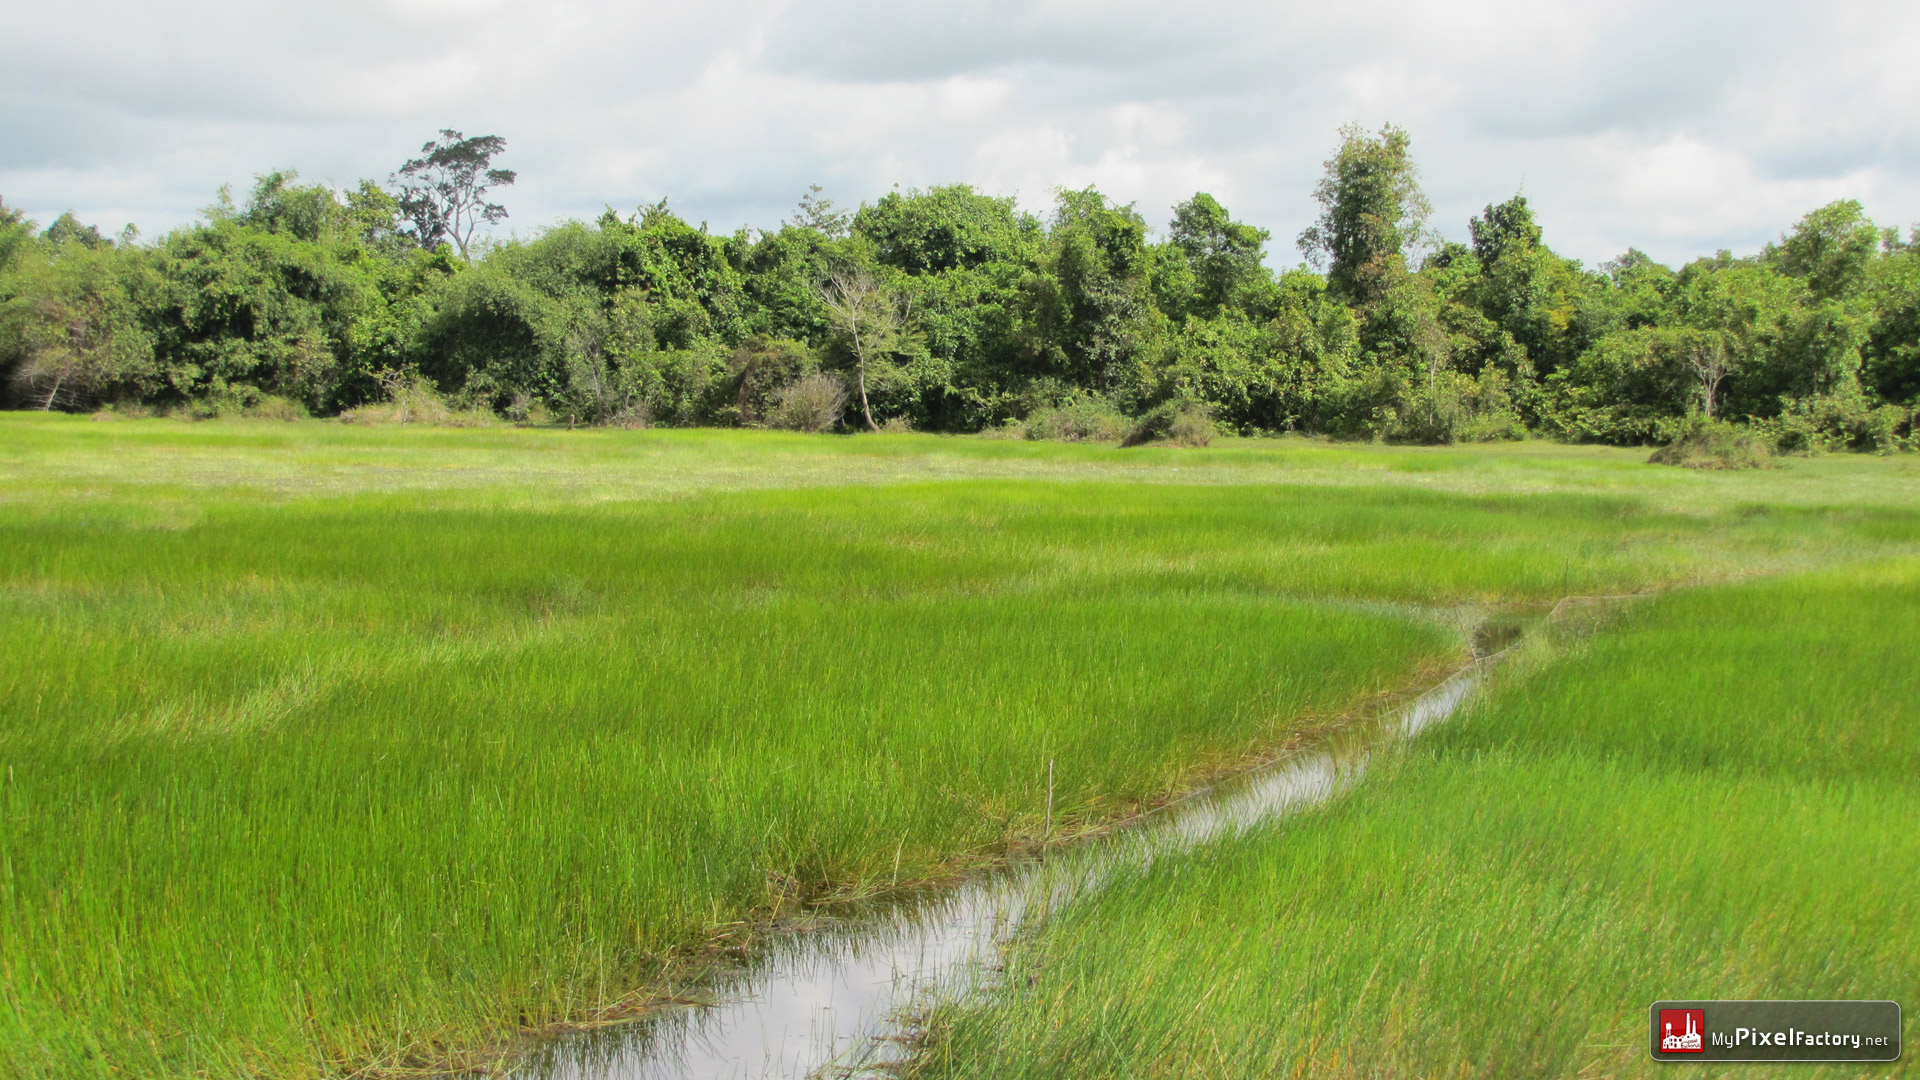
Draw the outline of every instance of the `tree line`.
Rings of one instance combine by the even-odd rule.
[[[600,424],[882,426],[965,432],[1022,423],[1068,434],[1100,430],[1099,420],[1201,413],[1228,431],[1442,442],[1540,435],[1617,444],[1661,443],[1701,417],[1751,424],[1785,447],[1891,448],[1911,443],[1920,395],[1920,230],[1881,229],[1850,199],[1815,209],[1755,255],[1715,254],[1672,269],[1634,249],[1593,269],[1553,252],[1524,196],[1489,205],[1469,222],[1470,243],[1445,242],[1433,231],[1405,130],[1345,128],[1314,195],[1320,216],[1297,240],[1308,262],[1277,273],[1266,264],[1272,237],[1201,192],[1178,205],[1160,237],[1138,210],[1090,189],[1061,191],[1044,217],[963,184],[894,192],[847,212],[813,189],[779,227],[716,234],[658,203],[492,243],[475,230],[507,217],[495,196],[516,174],[493,166],[506,141],[445,131],[388,179],[340,191],[281,170],[260,176],[242,202],[224,192],[196,223],[144,244],[130,228],[116,238],[64,215],[43,230],[0,203],[0,373],[13,407],[159,409],[200,416],[262,409],[335,415],[415,391],[471,413]]]

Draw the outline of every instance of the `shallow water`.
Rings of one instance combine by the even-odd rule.
[[[707,989],[715,1004],[676,1008],[646,1020],[556,1040],[514,1074],[527,1080],[641,1080],[837,1076],[879,1073],[906,1055],[914,1004],[975,989],[993,977],[1002,947],[1024,926],[1098,888],[1117,872],[1145,867],[1162,856],[1218,841],[1329,798],[1360,774],[1370,753],[1450,716],[1478,682],[1484,659],[1461,671],[1381,723],[1354,731],[1161,809],[1101,838],[1051,848],[1046,857],[995,868],[945,893],[798,932],[775,935],[753,964],[726,975]]]

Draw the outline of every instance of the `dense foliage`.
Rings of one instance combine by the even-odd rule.
[[[1889,448],[1910,442],[1920,383],[1920,235],[1878,229],[1854,200],[1817,208],[1755,256],[1714,255],[1672,270],[1634,249],[1594,270],[1552,251],[1524,196],[1489,206],[1469,223],[1470,245],[1437,240],[1403,130],[1347,128],[1315,194],[1323,213],[1298,242],[1319,268],[1269,269],[1266,231],[1241,222],[1204,192],[1177,206],[1162,240],[1138,211],[1094,190],[1062,191],[1045,219],[963,184],[892,193],[849,214],[812,192],[778,229],[717,235],[658,204],[490,244],[438,223],[415,161],[397,195],[372,181],[342,192],[279,171],[262,176],[242,206],[224,196],[200,221],[149,244],[106,236],[65,214],[44,231],[0,206],[0,374],[16,407],[150,407],[204,414],[264,408],[331,415],[389,397],[397,385],[430,386],[459,410],[596,423],[759,425],[779,422],[787,398],[847,396],[847,422],[966,432],[1026,420],[1030,431],[1127,431],[1148,415],[1202,415],[1237,433],[1296,431],[1433,442],[1543,434],[1580,441],[1664,443],[1691,417],[1754,423],[1783,448]],[[506,212],[456,181],[512,183],[512,172],[487,168],[504,141],[442,132],[463,156],[446,207],[495,222]]]

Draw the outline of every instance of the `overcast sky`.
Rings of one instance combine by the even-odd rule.
[[[1333,0],[1209,4],[879,0],[511,3],[498,0],[338,0],[325,4],[238,0],[5,0],[0,91],[0,197],[44,223],[66,208],[110,231],[131,220],[150,238],[193,219],[224,182],[242,192],[254,174],[280,166],[338,184],[386,176],[440,127],[505,136],[521,182],[504,193],[515,232],[660,199],[718,231],[778,224],[811,182],[845,206],[905,187],[962,181],[1045,210],[1056,187],[1095,184],[1164,228],[1172,204],[1201,189],[1274,234],[1270,263],[1296,263],[1293,238],[1314,214],[1309,193],[1344,121],[1407,126],[1442,233],[1464,239],[1467,219],[1487,203],[1524,191],[1557,250],[1595,264],[1634,245],[1672,263],[1724,247],[1750,252],[1817,204],[1857,197],[1882,225],[1920,220],[1920,12],[1913,0],[1792,2]]]

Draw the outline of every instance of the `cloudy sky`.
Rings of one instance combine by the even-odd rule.
[[[515,231],[661,199],[718,230],[777,224],[811,182],[844,206],[902,187],[964,181],[1044,210],[1055,187],[1095,184],[1163,226],[1172,203],[1203,189],[1275,235],[1271,263],[1297,262],[1292,239],[1313,215],[1310,190],[1343,122],[1407,126],[1442,233],[1462,239],[1467,218],[1486,203],[1524,191],[1559,251],[1596,263],[1634,244],[1667,261],[1759,246],[1812,206],[1854,196],[1884,225],[1920,220],[1920,9],[1909,0],[1687,2],[1683,0],[1335,0],[1219,3],[852,0],[708,0],[702,3],[466,0],[338,0],[325,4],[244,0],[10,0],[0,75],[0,197],[44,223],[66,208],[112,231],[131,220],[150,238],[192,219],[221,186],[278,166],[337,183],[387,175],[439,127],[504,135],[521,182],[505,194]]]

